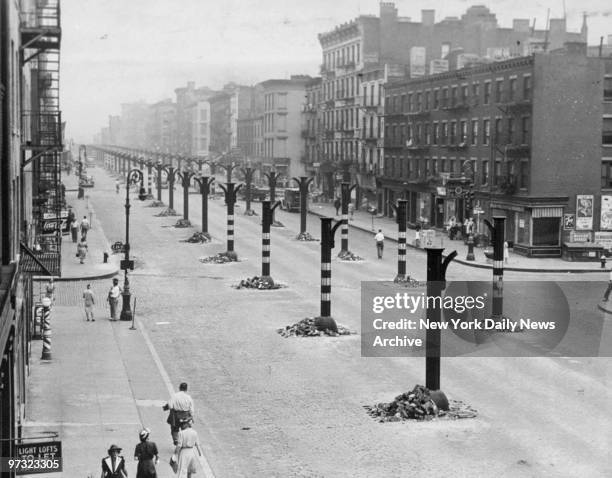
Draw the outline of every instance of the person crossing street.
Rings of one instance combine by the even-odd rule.
[[[375,237],[378,259],[382,259],[383,255],[384,245],[384,241],[385,237],[383,233],[382,234],[382,229],[379,229],[377,235],[376,233]]]
[[[175,446],[177,444],[179,429],[180,431],[181,420],[191,420],[194,416],[194,407],[193,400],[187,392],[188,387],[187,383],[183,382],[179,385],[179,392],[174,393],[166,404],[162,408],[165,410],[170,411],[166,422],[170,425],[172,438]]]

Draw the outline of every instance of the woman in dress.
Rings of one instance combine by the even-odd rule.
[[[127,478],[127,473],[125,469],[125,461],[123,457],[119,455],[122,449],[115,445],[111,445],[108,451],[108,456],[102,460],[102,471],[101,478]]]
[[[159,461],[157,445],[153,442],[149,441],[150,429],[144,428],[140,433],[140,443],[136,445],[134,456],[138,463],[136,478],[157,478],[156,470],[155,466]]]
[[[181,429],[178,434],[178,442],[176,446],[173,458],[178,464],[176,475],[179,478],[189,478],[196,473],[197,458],[194,449],[201,455],[199,444],[199,439],[196,431],[191,428],[192,419],[183,419],[181,422]]]

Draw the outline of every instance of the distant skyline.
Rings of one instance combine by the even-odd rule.
[[[196,85],[218,89],[230,81],[250,85],[272,78],[286,78],[293,73],[317,76],[322,54],[317,35],[364,14],[379,15],[378,0],[310,0],[306,2],[295,0],[262,0],[213,2],[209,0],[129,0],[62,0],[62,33],[60,86],[63,117],[67,124],[66,138],[88,143],[101,128],[108,125],[108,116],[119,114],[121,103],[143,101],[150,103],[168,98],[175,99],[174,90],[194,80]],[[512,18],[525,18],[536,21],[536,29],[544,29],[548,10],[551,18],[562,18],[565,10],[568,31],[580,31],[583,12],[588,15],[589,45],[599,44],[599,37],[612,35],[612,8],[608,0],[541,0],[521,4],[518,11],[516,2],[505,0],[486,2],[457,0],[451,1],[400,0],[395,2],[399,15],[420,22],[421,9],[436,9],[436,22],[450,16],[461,16],[471,5],[484,4],[495,14],[501,27],[512,27]]]

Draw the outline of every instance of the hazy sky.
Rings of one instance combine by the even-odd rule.
[[[174,90],[192,80],[199,86],[220,87],[229,80],[251,85],[270,78],[285,78],[292,74],[317,75],[322,55],[316,35],[363,14],[378,14],[378,0],[227,0],[216,2],[204,0],[61,0],[62,15],[61,80],[61,106],[67,125],[67,137],[79,142],[90,142],[94,133],[108,124],[108,115],[120,113],[120,103],[142,100],[152,102],[168,98],[175,99]],[[399,0],[395,2],[401,16],[420,21],[420,9],[435,8],[437,22],[448,16],[460,16],[472,4],[486,4],[496,16],[501,27],[511,27],[513,18],[536,19],[536,29],[544,29],[548,8],[551,18],[563,17],[564,0],[544,0],[521,2],[515,0],[479,1]],[[565,0],[568,31],[580,31],[583,11],[589,15],[589,44],[598,44],[600,36],[612,35],[612,7],[609,0]]]

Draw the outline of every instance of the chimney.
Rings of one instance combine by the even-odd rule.
[[[513,19],[513,31],[519,33],[526,33],[530,31],[529,19]]]
[[[433,9],[423,9],[422,11],[421,9],[422,26],[431,27],[434,25],[435,21],[435,10]]]

